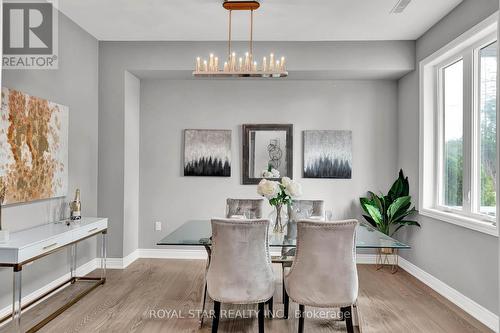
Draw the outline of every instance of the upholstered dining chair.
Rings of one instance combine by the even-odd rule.
[[[273,272],[269,253],[268,236],[268,229],[270,221],[266,219],[252,219],[248,220],[232,219],[212,219],[212,251],[211,260],[207,274],[207,293],[214,301],[214,314],[212,326],[212,332],[217,332],[219,321],[221,303],[238,304],[258,304],[258,321],[259,333],[264,333],[264,306],[266,302],[272,305],[272,299],[275,289]]]
[[[235,216],[242,216],[253,219],[258,219],[262,218],[262,208],[264,200],[262,199],[236,199],[228,198],[226,208],[226,218],[231,218]]]
[[[352,319],[353,311],[353,306],[356,302],[358,294],[358,277],[356,263],[355,232],[358,222],[354,220],[344,220],[346,221],[327,222],[299,221],[297,225],[297,252],[291,269],[285,278],[286,299],[290,298],[299,305],[300,315],[298,329],[299,333],[304,332],[304,318],[305,306],[328,308],[340,308],[340,312],[346,323],[348,333],[354,332]]]
[[[308,219],[311,217],[317,217],[323,220],[325,216],[324,201],[322,200],[293,200],[292,205],[288,206],[288,212],[289,220],[293,221],[297,221],[303,219]]]
[[[288,218],[289,222],[296,222],[300,220],[314,218],[318,220],[325,220],[324,200],[293,200],[291,205],[287,208]],[[285,285],[284,281],[285,273],[285,269],[291,267],[295,253],[295,247],[282,247],[281,257],[277,258],[272,258],[273,263],[281,263],[282,269],[282,283],[283,291],[282,290],[283,300],[285,300]],[[296,229],[290,226],[287,230],[287,236],[293,238],[295,237]],[[286,310],[284,314],[285,319],[289,318]],[[287,309],[288,305],[284,304]]]

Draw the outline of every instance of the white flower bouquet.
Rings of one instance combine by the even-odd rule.
[[[281,210],[284,205],[291,205],[293,199],[302,195],[302,189],[300,184],[287,177],[283,177],[281,182],[265,179],[261,180],[257,187],[257,193],[262,196],[268,199],[270,205],[276,207],[276,221],[274,227],[274,232],[283,232],[283,225],[281,219]]]

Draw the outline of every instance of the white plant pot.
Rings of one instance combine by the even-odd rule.
[[[10,237],[9,231],[7,230],[0,230],[0,243],[5,243],[9,241]]]

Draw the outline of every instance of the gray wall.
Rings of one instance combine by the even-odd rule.
[[[498,297],[498,238],[434,219],[420,216],[418,218],[422,225],[421,230],[408,230],[399,234],[400,238],[412,244],[412,251],[402,251],[403,257],[498,315],[499,310]],[[418,199],[419,127],[419,102],[418,71],[414,71],[399,80],[398,90],[399,98],[398,107],[399,111],[398,128],[398,164],[410,178],[413,198]],[[465,0],[417,41],[417,62],[434,52],[479,22],[498,10],[498,0]]]
[[[62,204],[69,215],[67,207],[77,187],[81,189],[82,199],[82,211],[85,216],[97,216],[97,193],[98,111],[98,41],[62,14],[59,14],[59,70],[4,70],[2,86],[12,88],[65,105],[69,106],[69,196],[65,198],[46,200],[4,207],[3,214],[6,229],[13,231],[61,219],[59,210]],[[37,289],[69,271],[68,258],[65,251],[38,261],[26,267],[23,273],[23,295]],[[11,284],[12,278],[10,269],[2,268],[0,272],[0,309],[11,302]],[[89,240],[79,244],[79,265],[95,258],[96,248],[95,240]]]
[[[125,97],[124,120],[124,127],[127,134],[124,138],[124,216],[123,239],[123,257],[127,256],[138,248],[139,222],[139,153],[140,131],[140,80],[129,72],[125,72]]]
[[[126,70],[143,77],[152,76],[182,77],[190,81],[195,57],[212,51],[218,54],[225,54],[227,45],[222,42],[99,42],[99,175],[98,188],[99,196],[98,211],[99,215],[108,217],[110,222],[109,239],[109,257],[123,257],[126,251],[123,241],[124,227],[124,187],[125,173],[124,169],[126,132],[124,111],[125,107],[124,80]],[[296,78],[314,77],[319,78],[344,77],[367,78],[396,78],[414,69],[414,41],[388,41],[384,42],[270,42],[255,43],[256,53],[273,51],[277,54],[287,55],[290,72],[296,72]],[[241,51],[247,44],[235,43],[234,48]],[[171,157],[176,164],[181,155]],[[161,208],[167,210],[166,203],[162,201]],[[152,228],[152,222],[148,221],[147,228]],[[167,109],[171,105],[168,103],[162,106]],[[193,102],[200,99],[193,95]],[[214,116],[209,111],[206,116]],[[308,106],[302,102],[303,109]]]
[[[357,198],[370,190],[385,190],[396,175],[397,133],[393,130],[397,125],[397,86],[395,81],[257,81],[227,80],[223,81],[203,80],[144,80],[141,85],[140,222],[140,248],[154,248],[157,241],[189,219],[205,219],[224,215],[226,197],[258,198],[255,185],[241,185],[241,123],[294,123],[294,177],[303,185],[304,199],[324,199],[326,209],[333,210],[337,218],[360,216]],[[350,180],[302,179],[302,131],[308,129],[348,129],[353,131],[353,176]],[[208,177],[184,177],[182,167],[183,145],[183,132],[185,128],[232,129],[232,174],[230,178]],[[168,226],[160,232],[154,232],[154,220],[161,221]],[[266,204],[266,215],[271,208]]]

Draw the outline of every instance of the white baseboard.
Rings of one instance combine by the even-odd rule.
[[[126,268],[132,263],[139,258],[139,252],[140,251],[136,250],[123,258],[107,258],[106,261],[106,265],[107,269],[124,269]]]
[[[70,278],[70,273],[67,273],[46,285],[23,297],[22,298],[22,304],[28,303],[39,297]],[[76,276],[83,276],[88,274],[96,269],[100,267],[100,261],[97,257],[80,266],[76,270]],[[11,314],[12,310],[12,305],[7,306],[7,307],[0,309],[0,317],[2,318],[7,315]]]
[[[140,258],[147,258],[170,259],[207,259],[207,254],[204,248],[200,248],[198,249],[139,249],[138,252]]]
[[[376,264],[376,254],[357,254],[356,259],[357,264]]]
[[[499,316],[493,313],[479,304],[464,295],[440,280],[403,258],[399,256],[399,266],[438,293],[487,326],[495,332],[499,332]]]

